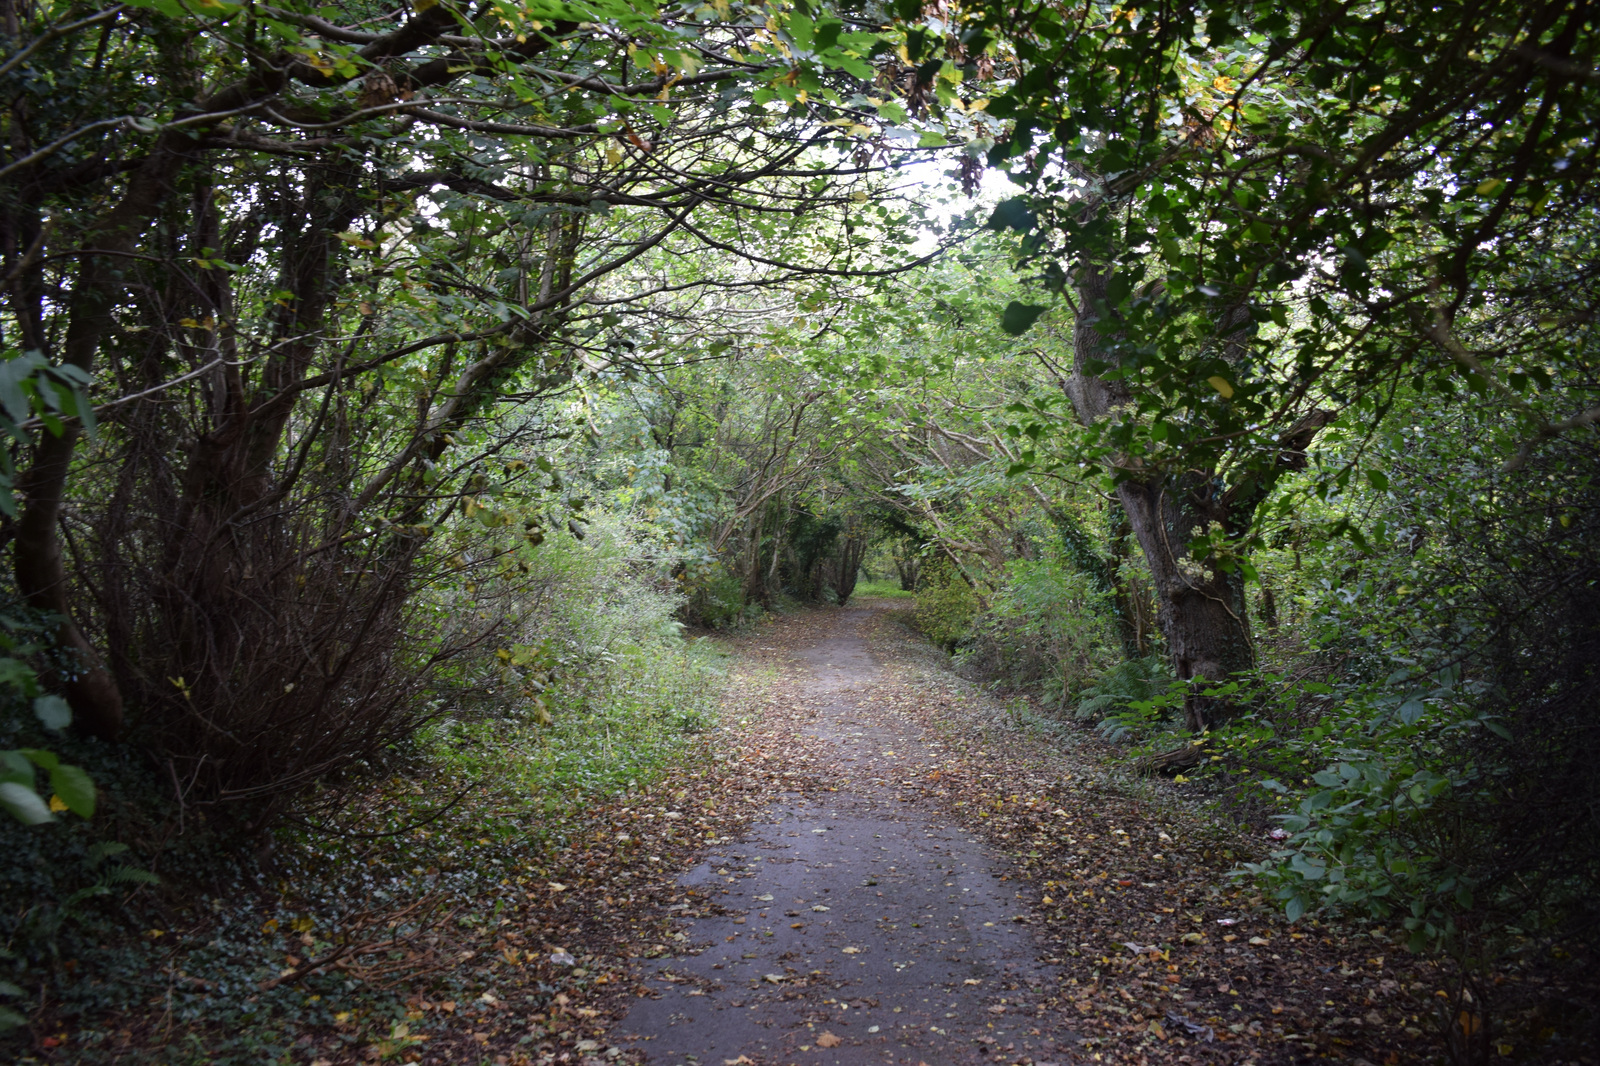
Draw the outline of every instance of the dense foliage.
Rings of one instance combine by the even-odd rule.
[[[1595,199],[1600,187],[1600,39],[1591,7],[1574,4],[1391,5],[939,3],[361,3],[1,0],[0,537],[10,565],[0,621],[0,803],[10,816],[6,956],[29,985],[81,1004],[63,949],[130,985],[142,961],[109,947],[172,868],[220,854],[243,885],[287,835],[336,826],[374,780],[431,766],[466,789],[496,778],[523,823],[646,784],[710,721],[715,659],[684,631],[743,626],[798,604],[843,604],[874,578],[915,596],[906,616],[968,672],[1127,746],[1139,769],[1178,774],[1273,842],[1246,868],[1287,910],[1395,924],[1457,974],[1441,1034],[1457,1061],[1593,1037],[1594,1011],[1498,987],[1508,968],[1584,967],[1596,956],[1600,775],[1593,766],[1600,554]],[[431,793],[395,801],[443,818],[455,800]]]

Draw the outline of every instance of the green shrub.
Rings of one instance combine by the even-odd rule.
[[[916,627],[931,640],[948,650],[954,650],[957,644],[967,637],[980,606],[978,598],[967,582],[946,563],[930,563],[925,569],[916,594],[913,621]]]
[[[1042,683],[1048,698],[1058,704],[1113,658],[1105,597],[1093,589],[1088,577],[1054,559],[1015,559],[1007,564],[1002,581],[983,612],[975,618],[963,654],[963,667],[984,677],[997,679],[1017,688]]]
[[[686,564],[679,581],[685,599],[678,615],[689,625],[707,628],[729,628],[743,624],[761,611],[760,606],[746,603],[744,584],[723,562],[715,560],[695,560]]]

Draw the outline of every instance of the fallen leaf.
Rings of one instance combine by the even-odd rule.
[[[829,1048],[840,1046],[842,1041],[839,1037],[826,1030],[815,1041],[816,1045],[820,1047]]]

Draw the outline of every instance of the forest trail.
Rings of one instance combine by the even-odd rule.
[[[651,908],[617,912],[595,936],[652,948],[631,960],[631,990],[601,1005],[610,1021],[590,1044],[651,1066],[809,1066],[1116,1063],[1236,1066],[1341,1061],[1357,1066],[1397,1066],[1429,1056],[1434,976],[1388,932],[1286,922],[1281,912],[1227,873],[1265,844],[1202,814],[1164,782],[1130,778],[1113,750],[1091,731],[1038,716],[954,675],[945,656],[897,620],[893,601],[809,611],[776,619],[726,643],[737,657],[724,720],[713,745],[721,770],[670,787],[660,803],[633,806],[627,816],[661,856],[691,829],[706,837],[701,847],[674,850],[677,876],[658,881]]]
[[[686,924],[687,939],[702,953],[651,962],[646,980],[663,994],[639,1000],[617,1028],[652,1063],[776,1062],[953,1064],[985,1061],[1019,1050],[1041,1065],[1065,1054],[1077,1037],[1058,1018],[1039,1017],[1032,999],[1057,974],[1027,926],[1029,906],[1012,887],[1007,858],[927,803],[908,799],[897,783],[928,773],[940,760],[941,743],[885,699],[886,674],[869,649],[863,629],[878,611],[855,608],[832,613],[820,634],[788,651],[806,745],[802,760],[814,774],[839,781],[820,790],[783,792],[756,816],[746,836],[713,852],[680,879],[680,885],[721,904],[722,912]]]

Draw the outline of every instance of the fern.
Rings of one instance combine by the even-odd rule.
[[[1106,712],[1125,709],[1134,702],[1151,700],[1166,691],[1173,677],[1164,656],[1152,655],[1140,658],[1124,660],[1105,672],[1085,690],[1085,698],[1076,706],[1076,717],[1087,719]]]

